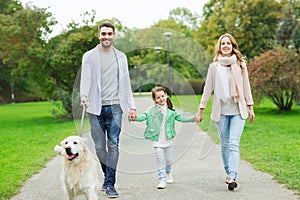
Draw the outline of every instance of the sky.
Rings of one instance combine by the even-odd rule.
[[[96,10],[96,22],[106,18],[109,19],[114,17],[121,21],[122,25],[132,28],[147,28],[161,20],[167,19],[169,15],[169,11],[179,7],[185,7],[193,13],[202,14],[203,5],[210,0],[135,0],[59,0],[20,0],[23,5],[30,2],[34,5],[41,8],[48,8],[48,11],[52,13],[54,17],[59,23],[53,27],[53,35],[59,34],[66,26],[70,22],[74,21],[80,23],[82,20],[81,14],[87,11]]]

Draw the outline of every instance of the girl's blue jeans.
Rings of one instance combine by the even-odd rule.
[[[219,121],[215,123],[219,133],[220,139],[221,154],[224,166],[225,171],[227,174],[229,178],[231,178],[236,179],[240,155],[239,151],[240,139],[242,135],[245,123],[245,122],[244,118],[243,120],[240,115],[221,115],[220,121]]]
[[[160,181],[166,181],[166,173],[171,173],[172,155],[172,146],[168,146],[170,147],[154,147],[155,151],[156,162],[158,171],[158,176]]]

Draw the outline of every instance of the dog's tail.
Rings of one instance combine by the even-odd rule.
[[[56,145],[54,148],[54,151],[59,155],[63,155],[63,147],[61,146]]]

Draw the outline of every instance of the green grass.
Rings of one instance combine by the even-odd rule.
[[[254,124],[250,124],[249,119],[247,119],[243,135],[241,139],[241,144],[240,148],[241,154],[241,159],[250,162],[255,169],[271,174],[279,183],[285,184],[287,188],[294,190],[299,196],[300,192],[300,144],[300,107],[294,105],[291,112],[278,112],[277,107],[271,102],[266,100],[254,108],[256,117]],[[172,97],[172,100],[177,107],[181,107],[186,111],[194,113],[197,111],[201,96],[197,97],[198,104],[194,104],[195,100],[195,96],[180,96],[178,97]],[[207,108],[204,112],[204,119],[199,125],[204,131],[208,131],[213,124],[214,123],[210,120],[211,102],[208,103]]]
[[[50,159],[54,157],[55,153],[53,149],[56,144],[68,135],[77,134],[73,120],[67,121],[56,121],[49,111],[54,108],[50,102],[36,102],[34,103],[24,103],[0,105],[0,157],[0,167],[1,171],[0,182],[0,199],[8,199],[14,194],[18,193],[25,182],[33,174],[38,173],[41,168],[45,167],[45,165]]]
[[[50,102],[36,102],[34,103],[27,103],[0,105],[0,170],[0,200],[8,199],[13,195],[19,192],[27,179],[31,177],[33,173],[38,173],[55,154],[53,148],[57,143],[67,136],[77,134],[77,131],[73,120],[67,121],[58,121],[48,111],[54,108]],[[241,158],[250,162],[255,169],[269,173],[280,183],[286,184],[287,188],[300,192],[300,160],[299,156],[300,132],[300,106],[294,106],[292,112],[279,113],[271,102],[265,101],[260,106],[255,108],[256,120],[252,125],[247,121],[241,143]],[[199,105],[200,96],[173,96],[172,100],[176,107],[182,107],[185,111],[196,113]],[[199,125],[204,131],[208,131],[214,125],[210,119],[211,103],[210,101],[204,113],[204,119]]]
[[[272,175],[280,183],[286,184],[288,189],[296,190],[300,193],[300,150],[300,106],[294,106],[292,111],[279,113],[275,107],[271,102],[265,101],[260,107],[256,108],[256,119],[255,123],[246,125],[244,134],[241,141],[241,157],[253,164],[255,169],[267,172]]]

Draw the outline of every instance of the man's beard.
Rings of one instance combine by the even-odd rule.
[[[112,46],[112,42],[111,42],[108,44],[103,43],[107,40],[110,41],[112,40],[107,39],[105,41],[104,39],[101,43],[101,46],[104,48],[110,48]]]

